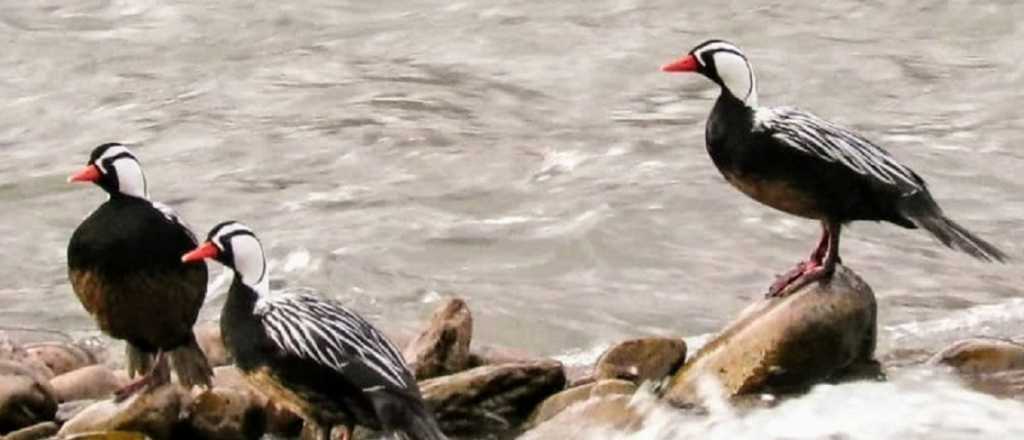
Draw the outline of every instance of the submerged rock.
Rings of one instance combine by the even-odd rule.
[[[28,367],[18,363],[9,361],[0,361],[0,434],[13,431],[53,419],[58,407],[54,393],[47,380],[38,372]]]
[[[564,390],[548,398],[535,409],[524,426],[530,427],[536,426],[554,417],[571,406],[595,397],[618,395],[632,395],[638,387],[631,381],[616,379],[607,379]]]
[[[417,379],[421,380],[458,372],[467,369],[470,363],[469,348],[472,336],[472,318],[468,307],[463,300],[455,298],[447,301],[435,311],[427,328],[408,345],[403,353]]]
[[[504,430],[514,428],[531,413],[537,404],[564,387],[565,377],[561,364],[553,361],[504,364],[478,367],[456,374],[423,381],[420,385],[424,398],[437,416],[442,428],[447,432],[464,432]]]
[[[946,365],[961,373],[970,374],[992,373],[1020,369],[1024,369],[1024,345],[1008,340],[993,338],[982,338],[978,337],[957,341],[934,355],[928,362],[932,364]]]
[[[701,377],[708,376],[715,378],[730,397],[753,393],[798,391],[819,382],[840,378],[847,371],[862,363],[872,363],[876,336],[876,302],[871,288],[851,270],[840,265],[829,284],[813,283],[783,298],[765,298],[753,304],[702,349],[674,375],[662,397],[672,404],[686,406],[698,403],[695,386]]]
[[[686,344],[682,339],[672,338],[650,337],[623,341],[613,346],[604,352],[598,360],[595,367],[595,376],[596,380],[607,379],[623,379],[632,381],[639,384],[645,381],[660,380],[680,366],[686,358]]]
[[[40,440],[50,438],[58,432],[59,427],[55,422],[47,421],[48,422],[43,422],[9,433],[1,438],[4,440]]]
[[[138,393],[121,402],[115,402],[109,399],[95,402],[79,412],[63,426],[58,434],[61,437],[94,432],[120,431],[141,432],[157,440],[170,439],[178,419],[186,397],[180,387],[175,384],[167,384],[151,391]]]
[[[108,397],[125,383],[105,365],[91,365],[72,371],[68,372],[51,379],[50,383],[54,390],[58,401],[62,402],[85,399],[94,399]]]

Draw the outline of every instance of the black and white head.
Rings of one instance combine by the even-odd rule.
[[[757,91],[755,74],[747,58],[737,46],[722,40],[708,40],[695,47],[685,56],[662,67],[664,72],[695,72],[701,74],[710,79],[722,87],[724,93],[728,93],[749,107],[757,108]]]
[[[82,169],[68,178],[68,182],[92,182],[99,186],[111,195],[120,194],[141,198],[148,198],[146,180],[140,162],[125,145],[118,143],[105,143],[95,148],[92,152],[87,165]]]
[[[201,244],[195,249],[182,256],[182,261],[186,263],[212,259],[232,269],[243,283],[261,295],[269,294],[269,279],[265,256],[260,241],[248,227],[235,221],[226,221],[215,226],[209,233],[206,241]]]

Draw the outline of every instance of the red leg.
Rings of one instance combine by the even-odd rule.
[[[829,227],[822,221],[822,233],[817,245],[807,261],[801,262],[787,272],[777,277],[776,281],[770,286],[767,297],[775,297],[780,296],[781,292],[808,272],[820,266],[825,255],[830,241]]]
[[[114,392],[114,402],[120,402],[143,390],[151,388],[162,384],[165,373],[163,371],[166,367],[162,351],[158,351],[154,363],[149,372],[124,386]]]
[[[841,226],[838,224],[826,224],[825,226],[828,236],[827,245],[827,249],[824,254],[824,260],[816,264],[810,262],[805,267],[804,273],[789,283],[777,292],[769,292],[769,297],[784,297],[816,281],[826,281],[830,280],[840,259],[838,253],[840,232]]]

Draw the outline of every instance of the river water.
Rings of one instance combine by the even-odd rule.
[[[1024,255],[1019,231],[1024,229],[1024,109],[1024,66],[1021,62],[1024,4],[1012,1],[638,1],[295,1],[282,4],[236,1],[0,1],[0,200],[3,205],[0,325],[93,334],[95,327],[72,295],[65,276],[65,245],[75,225],[105,198],[99,190],[63,182],[100,142],[136,143],[154,198],[174,206],[202,234],[220,219],[239,219],[254,227],[267,247],[276,286],[310,286],[361,311],[385,328],[413,331],[441,296],[465,296],[475,314],[476,340],[584,363],[614,340],[643,335],[701,336],[715,331],[764,290],[774,276],[807,255],[817,236],[817,224],[763,208],[725,184],[703,150],[703,124],[718,90],[702,78],[662,74],[657,68],[708,37],[727,38],[743,46],[758,72],[762,104],[799,106],[863,131],[921,174],[949,215],[1013,255]],[[880,224],[855,224],[844,236],[844,261],[872,284],[879,299],[881,357],[905,361],[900,353],[932,351],[965,334],[1018,337],[1023,313],[1020,264],[986,265],[941,247],[923,233]],[[691,431],[646,432],[641,438],[969,438],[992,421],[1024,430],[1024,407],[1015,401],[985,399],[948,378],[906,374],[887,385],[850,385],[821,391],[767,414],[726,418],[727,435],[671,414],[651,417]],[[768,422],[796,427],[811,423],[838,428],[826,434],[752,429]],[[225,284],[217,278],[204,317],[216,318]],[[872,419],[907,409],[886,423],[897,427],[883,433]],[[855,405],[889,399],[894,407]]]

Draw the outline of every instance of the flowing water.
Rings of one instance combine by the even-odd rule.
[[[758,73],[762,104],[797,105],[864,132],[924,176],[949,215],[1018,258],[1024,254],[1019,232],[1024,226],[1024,124],[1023,3],[999,0],[778,2],[632,0],[506,1],[302,1],[286,2],[111,0],[0,2],[0,199],[1,205],[0,325],[95,334],[94,325],[72,295],[65,276],[65,245],[74,226],[105,198],[99,189],[65,184],[65,176],[84,164],[92,147],[107,140],[135,143],[154,197],[173,206],[202,234],[220,219],[239,219],[251,225],[265,241],[276,286],[306,286],[350,304],[387,329],[412,331],[445,294],[467,297],[475,316],[475,340],[583,362],[617,339],[645,335],[701,336],[716,331],[763,291],[774,275],[806,256],[817,238],[817,225],[758,205],[724,183],[703,148],[703,123],[718,90],[701,77],[662,74],[657,68],[708,37],[730,38],[746,50]],[[955,338],[976,334],[1017,338],[1024,313],[1020,265],[986,265],[941,247],[923,233],[887,225],[855,224],[844,236],[844,260],[872,284],[880,302],[880,357],[900,361],[901,353],[934,351]],[[1024,407],[1016,401],[983,397],[945,376],[897,374],[891,383],[829,387],[764,413],[720,417],[712,424],[653,409],[650,429],[630,438],[990,438],[998,426],[1022,436]],[[216,318],[226,285],[218,277],[203,316]]]

